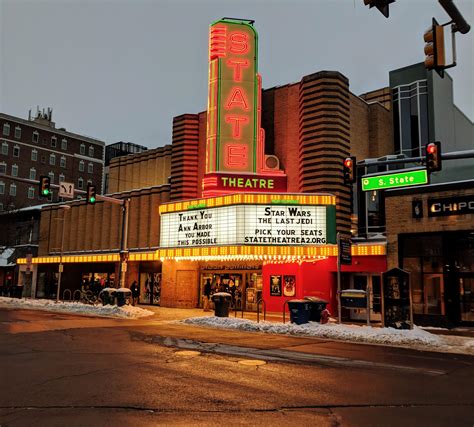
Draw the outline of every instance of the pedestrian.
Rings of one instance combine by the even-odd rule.
[[[132,305],[134,306],[138,303],[139,293],[139,288],[137,282],[138,281],[133,281],[131,286],[130,288],[132,295]]]
[[[211,280],[208,278],[204,286],[203,291],[202,299],[203,301],[203,307],[204,311],[210,311],[209,308],[209,303],[212,289],[211,284]]]

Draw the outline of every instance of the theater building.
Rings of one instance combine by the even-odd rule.
[[[209,278],[214,286],[221,285],[233,293],[237,308],[256,310],[258,301],[262,299],[268,311],[281,311],[285,300],[307,296],[317,296],[330,300],[332,313],[336,312],[336,233],[350,237],[357,224],[351,187],[343,184],[341,161],[350,154],[359,158],[378,157],[394,152],[391,112],[379,102],[368,102],[350,92],[348,79],[339,72],[323,71],[303,77],[299,82],[264,90],[258,70],[257,35],[251,22],[225,19],[211,25],[209,53],[209,94],[207,111],[174,117],[172,144],[139,154],[112,159],[109,168],[109,196],[130,199],[126,285],[138,279],[141,289],[140,302],[173,307],[199,307],[202,286]],[[77,289],[84,283],[117,284],[119,273],[122,215],[120,206],[98,200],[93,206],[79,200],[69,203],[71,210],[49,205],[42,212],[40,231],[39,256],[32,261],[38,277],[54,289],[60,260],[64,263],[63,288]],[[374,301],[380,297],[380,276],[386,269],[386,248],[383,239],[364,239],[353,245],[353,265],[343,267],[343,287],[373,288]],[[39,279],[33,294],[40,298],[42,285]],[[25,268],[26,260],[19,260],[20,269]],[[63,236],[63,257],[59,250]]]

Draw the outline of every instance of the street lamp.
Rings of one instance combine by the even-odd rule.
[[[70,208],[71,210],[71,206],[67,205],[60,205],[60,208],[65,210],[62,220],[62,231],[61,236],[60,257],[59,269],[58,278],[58,282],[57,289],[56,302],[59,302],[60,289],[61,283],[61,279],[63,268],[62,259],[63,253],[64,237],[65,221],[65,217],[66,213]]]

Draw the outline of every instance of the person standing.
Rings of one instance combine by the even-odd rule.
[[[138,303],[139,293],[139,288],[137,282],[138,281],[133,281],[133,282],[130,288],[132,295],[132,305],[134,306]]]
[[[204,286],[203,291],[203,297],[202,295],[203,303],[203,307],[204,311],[210,311],[209,308],[209,303],[212,289],[211,284],[211,280],[208,278]]]

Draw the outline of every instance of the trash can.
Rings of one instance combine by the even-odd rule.
[[[230,293],[224,292],[218,292],[213,294],[211,298],[214,304],[215,316],[220,317],[229,317],[229,310],[231,302],[232,297]]]
[[[126,288],[120,288],[116,290],[116,294],[117,306],[121,307],[130,302],[131,297],[131,293],[130,289]]]
[[[321,322],[321,313],[326,307],[328,303],[329,302],[320,298],[308,296],[303,298],[309,303],[310,316],[309,314],[309,321]]]
[[[110,304],[110,305],[114,305],[115,304],[116,290],[115,288],[105,288],[100,292],[99,297],[101,298],[103,306]]]
[[[352,289],[346,289],[342,290],[340,294],[341,306],[345,308],[367,308],[367,296],[366,291],[362,290]]]
[[[14,285],[12,288],[12,297],[21,299],[22,297],[23,290],[24,286],[22,285]]]
[[[290,313],[290,321],[299,325],[304,324],[309,322],[310,312],[309,306],[309,302],[305,300],[295,300],[297,299],[288,301],[288,305]]]

